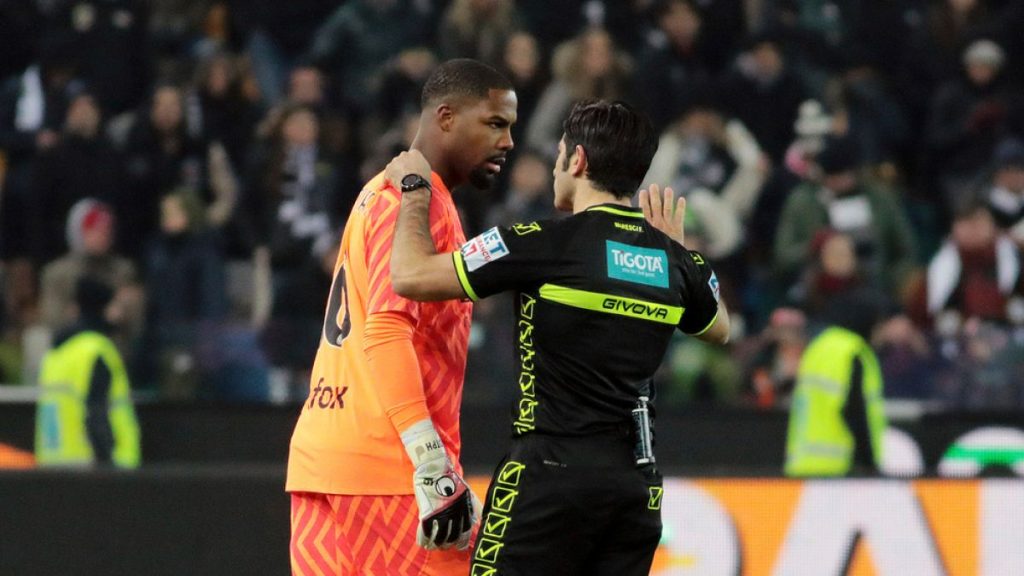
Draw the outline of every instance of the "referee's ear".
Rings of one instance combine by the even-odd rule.
[[[575,147],[573,155],[570,159],[570,173],[575,177],[582,177],[586,175],[588,164],[588,159],[585,150],[582,145],[578,144]]]

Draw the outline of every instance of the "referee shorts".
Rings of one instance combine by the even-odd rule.
[[[553,437],[533,433],[513,440],[510,451],[495,470],[484,504],[483,518],[474,551],[470,576],[648,576],[662,530],[661,514],[662,478],[655,468],[638,469],[633,459],[631,442],[620,436],[575,438]]]
[[[313,493],[291,493],[291,532],[290,553],[292,574],[296,576],[441,576],[468,574],[470,551],[444,550],[427,551],[416,543],[418,509],[413,495],[337,495]]]

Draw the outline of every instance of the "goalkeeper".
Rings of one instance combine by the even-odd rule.
[[[320,342],[311,375],[309,396],[305,401],[291,440],[286,489],[292,496],[290,554],[294,575],[436,575],[465,574],[469,571],[470,541],[479,516],[459,465],[460,440],[458,423],[470,323],[471,303],[462,301],[422,304],[397,296],[390,281],[391,244],[399,206],[399,192],[378,174],[361,193],[345,227]],[[516,119],[516,96],[508,80],[489,67],[473,60],[453,60],[438,67],[423,86],[419,131],[413,144],[438,168],[422,176],[435,191],[429,240],[443,250],[455,250],[466,240],[449,189],[467,182],[485,188],[499,171],[512,144],[510,128]],[[420,186],[415,178],[407,186]]]
[[[670,189],[662,198],[656,187],[641,192],[641,209],[631,208],[631,199],[644,176],[656,148],[656,137],[649,121],[624,104],[597,101],[575,105],[566,121],[554,170],[554,205],[573,215],[563,220],[525,223],[487,231],[456,250],[434,249],[427,216],[445,195],[429,186],[404,191],[392,254],[392,283],[399,294],[415,300],[478,299],[506,290],[515,291],[519,398],[513,411],[511,448],[493,475],[471,564],[471,576],[648,575],[661,532],[662,481],[655,464],[651,425],[654,374],[676,329],[720,344],[728,341],[729,317],[719,298],[718,280],[705,258],[681,246],[683,202],[674,211]],[[415,150],[400,154],[384,172],[394,182],[430,175],[430,164]]]

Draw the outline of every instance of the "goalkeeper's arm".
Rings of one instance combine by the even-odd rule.
[[[432,423],[426,404],[418,362],[412,344],[412,326],[402,313],[376,313],[368,317],[365,334],[365,351],[371,373],[375,380],[387,384],[377,387],[381,403],[395,428],[399,433],[415,470],[412,487],[418,504],[420,523],[417,542],[425,548],[467,547],[473,526],[478,519],[473,507],[474,501],[471,491],[452,465],[448,452]]]

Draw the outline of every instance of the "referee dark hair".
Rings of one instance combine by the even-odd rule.
[[[641,209],[630,204],[656,149],[656,135],[648,120],[623,102],[590,101],[577,104],[567,117],[554,168],[554,204],[573,216],[560,220],[519,223],[486,231],[450,254],[436,254],[427,223],[431,189],[409,190],[403,194],[391,260],[392,283],[398,295],[417,300],[461,298],[476,300],[506,290],[515,292],[516,353],[519,361],[510,448],[494,471],[474,552],[471,575],[639,576],[648,574],[661,534],[662,479],[656,465],[653,436],[654,375],[676,330],[719,344],[728,341],[729,317],[719,298],[718,280],[706,258],[682,245],[683,202],[674,209],[669,189],[663,197],[656,187],[641,192]],[[411,174],[430,174],[430,167],[420,153],[402,153],[384,171],[387,178],[396,182]]]

